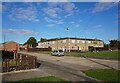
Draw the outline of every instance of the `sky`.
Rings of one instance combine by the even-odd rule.
[[[95,38],[103,40],[107,44],[109,40],[118,39],[118,7],[117,2],[3,2],[1,3],[0,4],[0,13],[2,16],[2,28],[0,31],[3,34],[2,39],[3,39],[2,42],[5,41],[15,41],[21,44],[25,43],[28,39],[30,37],[35,37],[38,42],[40,39],[41,38],[55,38],[62,37],[60,38],[67,37],[87,38]],[[66,29],[68,28],[69,30]]]

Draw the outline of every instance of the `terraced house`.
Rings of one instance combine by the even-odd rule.
[[[42,42],[38,42],[38,44],[37,48],[49,48],[49,47],[53,49],[51,50],[56,50],[71,51],[88,51],[90,47],[103,47],[104,46],[104,42],[101,40],[97,39],[93,39],[79,38],[75,38],[69,37],[71,38],[67,37],[64,37],[66,38],[57,38],[47,39],[46,41]]]

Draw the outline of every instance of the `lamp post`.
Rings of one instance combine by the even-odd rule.
[[[86,47],[87,49],[86,45],[87,41],[86,43],[86,36],[85,39],[85,51],[87,50]]]
[[[58,38],[56,38],[57,44],[57,51],[58,49]]]
[[[5,50],[5,33],[3,33],[3,39],[4,45],[3,43],[4,47],[4,52]]]
[[[70,53],[70,39],[69,28],[67,28],[68,34],[68,47]]]

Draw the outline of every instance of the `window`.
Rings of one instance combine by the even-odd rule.
[[[64,52],[61,50],[59,50],[59,52]]]
[[[38,43],[38,45],[41,45],[41,43]]]
[[[75,40],[72,40],[72,43],[75,43]]]
[[[88,41],[88,43],[91,43],[91,41]]]
[[[85,41],[82,41],[82,43],[85,43]]]
[[[74,48],[74,46],[71,47]]]
[[[53,41],[52,43],[54,44],[56,42]]]
[[[78,43],[81,43],[79,42],[81,41],[77,40]]]
[[[66,43],[66,40],[63,40],[63,43]]]

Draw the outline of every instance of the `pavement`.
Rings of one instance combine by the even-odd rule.
[[[31,69],[29,70],[24,70],[9,72],[0,74],[1,76],[2,74],[2,82],[9,81],[16,81],[25,79],[34,78],[47,76],[51,76],[52,75],[42,70],[38,69]]]
[[[99,80],[97,80],[87,76],[83,73],[81,71],[92,69],[107,69],[111,68],[118,69],[118,61],[108,60],[97,59],[85,58],[69,56],[58,57],[56,56],[52,56],[48,54],[44,54],[31,52],[19,52],[21,53],[30,55],[35,56],[36,56],[39,63],[41,63],[41,66],[37,69],[35,71],[23,72],[23,71],[20,73],[16,73],[16,71],[12,72],[12,74],[6,73],[7,74],[3,74],[2,79],[4,81],[14,81],[24,79],[36,77],[47,76],[56,76],[64,79],[67,80],[75,82],[78,81],[91,81],[91,83],[97,83],[95,82]]]

